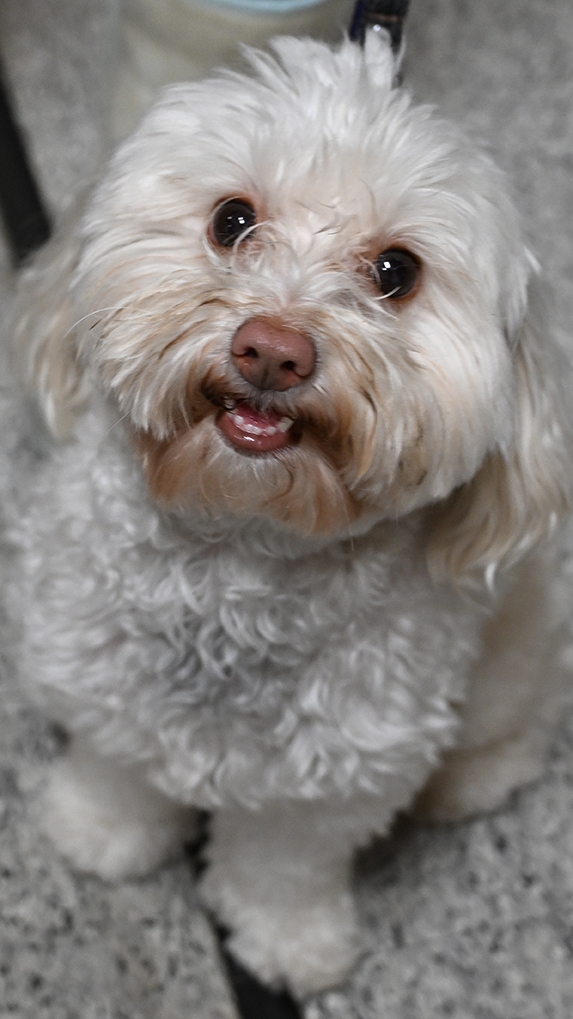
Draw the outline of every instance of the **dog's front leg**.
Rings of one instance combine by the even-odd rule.
[[[61,853],[79,870],[94,873],[104,879],[113,881],[145,874],[161,863],[181,852],[184,841],[193,837],[195,826],[195,812],[175,803],[148,785],[139,766],[125,767],[118,762],[95,754],[84,739],[73,739],[69,751],[53,768],[44,797],[42,827]]]
[[[485,628],[483,652],[470,677],[467,700],[460,710],[461,724],[457,747],[444,755],[442,766],[435,772],[416,804],[417,813],[431,820],[449,821],[496,809],[502,805],[514,790],[537,779],[543,772],[548,743],[559,712],[567,679],[559,659],[566,633],[564,629],[564,608],[568,603],[567,593],[560,591],[551,554],[536,555],[519,567],[514,584]]]
[[[262,807],[257,810],[222,810],[213,817],[211,841],[206,852],[210,865],[201,883],[202,900],[231,931],[230,948],[243,964],[263,981],[278,986],[286,984],[299,995],[327,988],[343,980],[356,962],[359,949],[356,917],[351,885],[351,869],[354,849],[369,838],[376,812],[380,821],[380,804],[363,803],[287,803]]]

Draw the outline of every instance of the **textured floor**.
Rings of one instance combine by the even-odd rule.
[[[357,879],[365,957],[350,985],[305,1004],[306,1019],[569,1019],[573,1014],[573,722],[565,716],[543,782],[517,796],[507,809],[493,817],[451,827],[428,828],[404,821],[391,841],[373,850],[361,863]],[[42,720],[23,706],[5,676],[0,715],[0,1015],[28,1019],[230,1019],[234,1014],[208,925],[196,907],[189,869],[181,863],[147,880],[114,888],[71,874],[36,833],[32,806],[44,764],[54,751],[53,738]],[[511,173],[532,243],[547,272],[554,326],[569,349],[573,310],[573,8],[569,0],[412,0],[406,77],[418,97],[431,100],[490,142],[498,161]],[[39,176],[53,214],[58,217],[95,172],[100,153],[113,16],[112,0],[4,0],[0,10],[0,45]],[[6,254],[0,244],[0,319],[11,298]]]

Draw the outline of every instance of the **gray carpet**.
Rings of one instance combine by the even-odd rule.
[[[350,984],[305,1004],[306,1019],[569,1019],[573,1014],[573,721],[565,716],[543,782],[521,793],[498,815],[455,826],[432,828],[404,820],[390,841],[373,849],[359,864],[357,882],[365,957]],[[55,751],[53,736],[43,721],[21,703],[5,676],[0,714],[0,1015],[28,1019],[229,1019],[235,1015],[208,925],[196,906],[189,870],[183,862],[148,879],[115,888],[72,874],[36,833],[33,801],[46,762]],[[489,142],[499,162],[511,173],[532,243],[546,270],[554,324],[569,350],[573,307],[573,8],[569,0],[412,0],[406,77],[418,97],[433,101]],[[54,216],[59,217],[96,170],[101,153],[114,12],[112,0],[4,0],[0,8],[0,46],[37,172]],[[8,308],[11,284],[6,250],[0,244],[0,309]]]

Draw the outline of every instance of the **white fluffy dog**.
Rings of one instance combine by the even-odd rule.
[[[36,410],[14,451],[8,534],[15,551],[6,602],[18,632],[18,671],[29,694],[72,735],[69,752],[52,772],[45,805],[46,828],[74,865],[113,880],[144,873],[174,853],[191,831],[194,807],[214,811],[202,899],[232,931],[231,949],[260,978],[304,993],[336,983],[348,973],[359,950],[350,881],[352,855],[422,791],[426,812],[450,818],[496,806],[518,785],[538,775],[557,693],[552,663],[561,622],[552,593],[552,537],[570,499],[571,462],[551,339],[532,325],[526,294],[534,268],[500,172],[457,131],[394,85],[395,65],[385,36],[369,35],[364,51],[347,40],[334,50],[316,41],[282,38],[273,43],[276,57],[250,52],[251,76],[227,73],[169,89],[117,153],[78,226],[52,245],[25,278],[15,338],[21,370],[46,424],[43,439]]]

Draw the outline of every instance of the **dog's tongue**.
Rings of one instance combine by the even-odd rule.
[[[243,450],[261,453],[274,451],[290,444],[291,440],[289,433],[293,420],[274,411],[262,412],[255,409],[245,402],[239,402],[233,411],[223,411],[217,419],[217,423],[224,436],[234,445]]]

